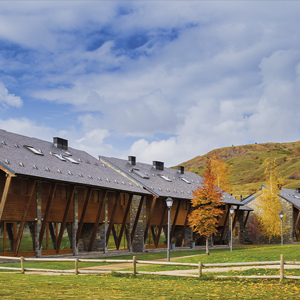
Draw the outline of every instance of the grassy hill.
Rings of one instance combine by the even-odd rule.
[[[278,169],[284,180],[284,187],[294,189],[300,186],[300,141],[289,143],[275,143],[253,144],[241,146],[235,146],[216,149],[202,156],[198,156],[188,161],[181,164],[185,167],[185,170],[193,172],[203,176],[206,160],[215,154],[215,153],[219,155],[222,160],[232,167],[231,173],[229,177],[233,190],[233,196],[238,197],[242,196],[245,197],[261,187],[265,180],[264,175],[264,170],[262,164],[265,159],[270,156],[275,157],[278,165]]]

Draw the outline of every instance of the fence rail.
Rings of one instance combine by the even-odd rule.
[[[110,263],[132,263],[132,271],[115,271],[119,273],[130,273],[134,275],[138,274],[157,275],[177,276],[194,277],[200,278],[202,275],[203,268],[212,268],[246,266],[264,266],[277,265],[280,269],[280,275],[255,275],[247,276],[235,275],[231,276],[223,275],[218,275],[217,278],[226,278],[230,277],[243,278],[278,279],[281,281],[285,278],[288,279],[300,279],[300,276],[284,276],[284,265],[300,265],[300,262],[292,261],[284,261],[284,255],[281,254],[280,261],[252,262],[230,263],[212,263],[202,264],[202,262],[194,263],[163,262],[159,261],[147,261],[137,260],[134,255],[132,260],[101,259],[89,259],[73,258],[69,259],[63,258],[34,258],[14,257],[0,256],[0,259],[5,260],[11,260],[20,261],[21,268],[4,266],[6,267],[0,266],[0,270],[20,271],[25,274],[25,271],[38,272],[64,273],[69,274],[89,274],[110,273],[113,271],[103,270],[79,270],[79,262]],[[198,269],[197,275],[191,274],[182,274],[178,273],[174,274],[157,272],[139,271],[136,270],[137,264],[158,265],[180,266],[197,267]],[[74,270],[41,269],[35,268],[24,268],[24,262],[74,262]]]

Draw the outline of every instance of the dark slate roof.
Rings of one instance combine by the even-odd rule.
[[[192,191],[198,188],[203,180],[200,176],[194,173],[184,171],[182,175],[178,170],[174,169],[166,168],[163,171],[155,169],[152,165],[138,162],[134,166],[129,163],[129,161],[123,159],[99,156],[100,160],[106,163],[119,172],[143,185],[146,188],[159,197],[168,197],[186,199],[192,199],[193,197]],[[225,199],[221,202],[237,205],[243,205],[242,203],[227,193],[224,193]],[[137,168],[147,178],[143,178],[132,170]],[[162,175],[169,179],[170,181],[164,179],[160,176]],[[186,180],[191,183],[184,182],[182,178]]]
[[[280,196],[284,199],[285,199],[291,203],[295,206],[300,209],[300,193],[295,190],[290,189],[282,188],[280,194]]]
[[[37,178],[46,179],[70,183],[87,185],[96,187],[137,193],[138,194],[149,194],[143,187],[138,185],[127,179],[102,163],[97,159],[83,151],[69,147],[67,151],[72,154],[71,158],[80,163],[76,164],[69,161],[63,161],[52,155],[55,153],[64,156],[69,156],[63,150],[59,149],[53,145],[53,143],[12,133],[0,129],[0,165],[10,172],[16,175],[28,176]],[[43,155],[34,154],[23,145],[30,146],[42,151]],[[46,171],[47,167],[50,171]]]

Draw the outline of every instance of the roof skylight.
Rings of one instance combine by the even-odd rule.
[[[53,157],[54,156],[61,160],[62,161],[66,161],[66,160],[63,156],[59,154],[53,153]]]
[[[164,175],[159,175],[160,177],[166,181],[171,182],[173,181],[166,176]]]
[[[62,157],[69,161],[75,164],[79,164],[79,162],[70,157],[66,156],[64,156]]]
[[[182,177],[181,180],[189,184],[191,184],[191,182],[186,179]]]
[[[142,178],[147,179],[149,179],[149,176],[142,172],[138,169],[137,168],[133,168],[132,171],[134,173]]]
[[[65,150],[62,150],[62,153],[63,151],[66,155],[71,156],[73,155],[69,152]]]
[[[43,156],[44,155],[42,151],[39,149],[37,149],[31,146],[25,145],[24,144],[24,148],[28,149],[30,151],[35,154]]]

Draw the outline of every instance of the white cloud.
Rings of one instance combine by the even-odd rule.
[[[7,106],[20,107],[22,106],[23,102],[20,97],[13,95],[15,94],[10,94],[5,86],[1,81],[0,83],[0,104],[1,102],[3,106]]]

